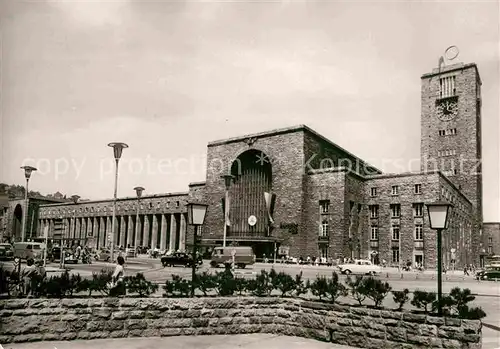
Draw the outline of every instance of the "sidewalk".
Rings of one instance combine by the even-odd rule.
[[[149,338],[131,338],[61,341],[52,341],[28,343],[10,344],[3,345],[4,349],[113,349],[117,348],[128,349],[156,349],[160,348],[177,349],[233,349],[237,347],[248,349],[305,349],[356,349],[353,347],[345,346],[297,337],[291,337],[268,334],[248,334],[244,335],[220,335],[198,336],[157,337]]]

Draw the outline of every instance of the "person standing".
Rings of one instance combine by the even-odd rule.
[[[122,256],[118,256],[116,265],[115,270],[112,276],[112,280],[113,286],[110,291],[110,296],[113,297],[117,297],[126,294],[126,290],[125,286],[124,277],[125,270],[124,269],[124,259]]]

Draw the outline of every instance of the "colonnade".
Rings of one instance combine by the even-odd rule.
[[[186,213],[170,213],[168,214],[148,214],[116,216],[114,241],[116,247],[135,247],[142,246],[152,249],[156,248],[169,251],[185,251],[186,231]],[[112,216],[82,217],[62,217],[62,226],[59,232],[64,240],[70,241],[70,244],[79,244],[99,249],[111,247]],[[49,239],[57,237],[55,225],[59,218],[39,219],[37,236],[42,237],[47,228]]]

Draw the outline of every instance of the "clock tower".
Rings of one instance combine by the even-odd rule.
[[[481,163],[482,159],[481,150],[482,146],[481,137],[481,81],[476,63],[468,64],[459,63],[435,69],[431,73],[425,74],[421,77],[421,171],[439,170],[474,204],[476,223],[472,230],[472,236],[471,249],[479,248],[479,234],[482,223],[482,170]]]

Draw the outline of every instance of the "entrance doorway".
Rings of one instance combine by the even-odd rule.
[[[415,254],[415,256],[414,261],[415,265],[419,266],[423,266],[423,254]]]

